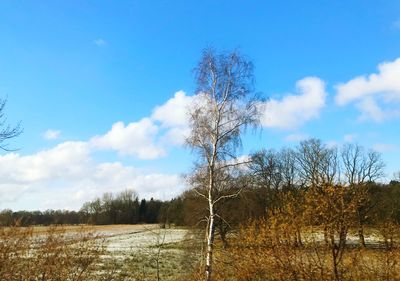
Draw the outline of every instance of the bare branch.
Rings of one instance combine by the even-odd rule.
[[[236,197],[241,193],[242,189],[239,189],[236,193],[227,195],[223,195],[217,198],[213,203],[214,204],[215,204],[220,201],[225,199],[234,198]]]

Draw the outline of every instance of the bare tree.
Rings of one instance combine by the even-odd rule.
[[[4,112],[7,101],[7,99],[1,99],[0,97],[0,149],[4,150],[5,151],[9,151],[7,142],[8,140],[18,136],[22,133],[22,129],[20,124],[19,122],[16,126],[12,126],[8,124],[7,123],[7,119],[5,116],[5,112]]]
[[[273,150],[262,150],[256,153],[252,157],[252,162],[250,165],[251,170],[254,172],[254,176],[258,178],[266,188],[270,189],[274,189],[276,190],[280,188],[283,180],[282,175],[282,165],[279,153]]]
[[[238,192],[226,192],[229,188],[232,170],[247,161],[240,161],[236,156],[237,149],[241,144],[241,134],[246,127],[257,125],[259,121],[259,102],[250,96],[253,91],[253,65],[237,52],[216,54],[212,49],[206,49],[203,54],[198,66],[195,70],[197,83],[198,99],[189,110],[190,116],[190,134],[186,142],[198,156],[196,172],[197,184],[195,188],[196,193],[207,201],[208,208],[207,221],[205,268],[205,280],[211,280],[216,219],[220,216],[216,210],[216,205],[224,200],[237,196]]]
[[[365,151],[364,147],[357,144],[347,144],[343,146],[341,153],[345,179],[347,184],[352,185],[359,185],[367,182],[371,182],[376,180],[382,177],[383,175],[384,162],[382,161],[381,154],[373,150]]]
[[[284,189],[291,189],[298,185],[298,171],[296,167],[296,153],[293,149],[289,148],[284,148],[279,152],[281,163],[281,171],[282,179],[283,183],[282,184]]]
[[[361,146],[357,144],[347,144],[343,146],[341,153],[344,175],[346,183],[353,192],[359,198],[357,208],[357,218],[359,242],[361,246],[366,247],[364,235],[364,226],[367,220],[369,213],[373,207],[368,192],[369,192],[367,183],[375,181],[383,176],[384,163],[381,157],[381,154],[372,150],[367,151]]]
[[[260,188],[260,192],[262,198],[266,213],[273,210],[278,208],[280,204],[279,195],[282,187],[283,181],[282,164],[281,157],[280,153],[273,150],[264,150],[257,152],[252,155],[252,161],[249,166],[251,173],[252,171],[253,180],[258,188]]]
[[[320,184],[333,184],[336,178],[338,171],[337,156],[337,152],[336,148],[330,148],[323,144],[321,140],[312,138],[301,142],[297,150],[296,159],[299,175],[303,184],[308,187],[318,187],[323,186]]]

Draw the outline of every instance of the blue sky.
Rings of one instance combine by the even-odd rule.
[[[261,148],[276,148],[296,145],[297,141],[309,137],[317,137],[330,144],[356,142],[381,152],[387,165],[387,178],[399,169],[400,145],[399,125],[400,113],[400,32],[400,1],[170,1],[0,1],[0,97],[8,97],[6,112],[10,124],[22,120],[24,133],[10,144],[19,151],[0,155],[0,208],[25,209],[67,208],[78,209],[82,203],[106,192],[134,188],[143,197],[171,198],[185,189],[180,176],[190,170],[192,158],[189,151],[182,147],[182,140],[178,135],[185,130],[181,108],[191,100],[195,88],[192,71],[205,47],[212,46],[220,50],[239,49],[255,63],[256,89],[269,99],[261,133],[256,135],[246,135],[242,154]]]

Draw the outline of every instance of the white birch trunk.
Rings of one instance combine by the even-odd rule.
[[[214,180],[214,165],[216,157],[217,146],[217,142],[215,140],[213,148],[212,156],[209,167],[209,176],[208,193],[209,215],[208,231],[207,244],[206,261],[205,270],[205,280],[210,281],[212,272],[213,253],[214,243],[215,229],[214,216],[215,218],[214,209],[214,200],[213,196]],[[218,117],[217,129],[219,122],[219,118]],[[217,133],[218,135],[218,128]]]
[[[206,281],[210,281],[211,279],[212,268],[213,252],[214,242],[215,230],[213,205],[212,202],[209,202],[210,210],[209,227],[208,232],[207,243],[207,247],[205,271],[205,279]]]

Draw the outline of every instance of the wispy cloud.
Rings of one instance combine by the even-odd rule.
[[[94,42],[97,46],[102,47],[102,46],[106,46],[108,43],[107,41],[101,38],[97,38],[99,39],[94,40]]]
[[[43,137],[48,140],[54,140],[59,138],[61,133],[61,131],[59,130],[54,130],[51,129],[47,130],[47,131],[43,133]]]

